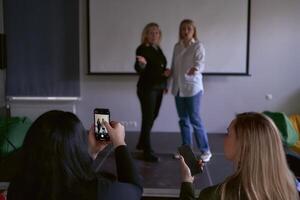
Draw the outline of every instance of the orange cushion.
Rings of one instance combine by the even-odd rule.
[[[294,128],[298,133],[299,137],[299,139],[291,148],[291,149],[300,154],[300,115],[296,114],[292,115],[290,115],[289,118]]]

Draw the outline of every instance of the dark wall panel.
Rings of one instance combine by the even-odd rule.
[[[4,0],[4,30],[6,35],[7,57],[7,68],[6,91],[6,96],[45,97],[80,97],[79,68],[79,4],[78,0]]]

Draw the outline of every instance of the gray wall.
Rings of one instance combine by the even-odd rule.
[[[247,77],[213,76],[204,77],[205,91],[202,107],[202,116],[209,133],[220,133],[225,132],[229,122],[237,112],[270,110],[275,111],[282,111],[288,114],[295,113],[300,113],[300,84],[299,80],[300,70],[300,28],[299,24],[300,18],[300,1],[296,0],[252,0],[252,9],[250,39],[250,70],[251,76]],[[137,76],[87,76],[87,48],[86,5],[85,1],[80,1],[82,13],[80,35],[81,33],[81,64],[81,90],[82,100],[76,103],[77,113],[88,129],[92,121],[92,110],[96,107],[107,107],[111,109],[112,119],[120,121],[137,122],[136,128],[133,123],[128,123],[127,130],[138,131],[140,124],[140,109],[138,100],[135,91],[135,87],[137,80]],[[160,114],[154,126],[154,131],[160,131],[169,132],[178,131],[177,116],[173,98],[171,94],[167,94],[164,98]],[[12,103],[12,114],[17,115],[26,115],[34,119],[42,112],[48,109],[57,108],[68,110],[72,110],[72,104],[65,103],[27,102]],[[268,100],[265,96],[268,94],[272,95],[272,99]],[[227,50],[230,51],[230,45]],[[117,55],[112,55],[112,58]]]

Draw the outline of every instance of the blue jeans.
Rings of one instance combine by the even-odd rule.
[[[175,96],[175,100],[177,111],[179,118],[179,124],[181,132],[182,142],[183,145],[192,145],[192,129],[194,132],[195,138],[197,146],[201,152],[205,152],[210,151],[209,145],[208,142],[207,133],[202,122],[200,115],[200,107],[201,99],[203,92],[201,91],[195,95],[191,97],[185,97]]]

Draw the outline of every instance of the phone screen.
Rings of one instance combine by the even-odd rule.
[[[94,110],[94,114],[95,132],[96,140],[109,140],[109,137],[108,132],[105,126],[104,125],[104,121],[108,122],[110,121],[110,117],[109,110],[107,109],[96,109]]]

